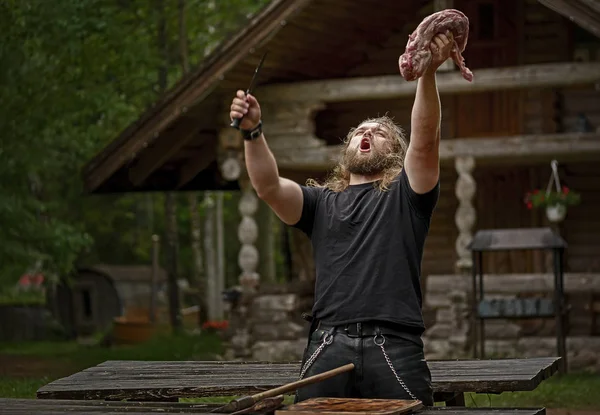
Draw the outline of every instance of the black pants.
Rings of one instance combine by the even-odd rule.
[[[315,397],[339,397],[383,399],[412,399],[410,395],[402,386],[392,371],[379,345],[382,344],[398,376],[414,396],[428,406],[433,406],[433,397],[429,367],[424,359],[423,344],[420,335],[400,331],[373,324],[359,323],[341,327],[334,327],[319,325],[311,335],[304,355],[302,367],[324,340],[328,340],[333,336],[331,344],[325,346],[303,376],[308,377],[352,362],[356,366],[353,371],[341,374],[320,382],[300,388],[297,392],[296,402]]]

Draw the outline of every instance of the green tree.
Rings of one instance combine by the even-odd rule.
[[[3,63],[0,67],[0,130],[0,286],[13,283],[22,273],[39,264],[47,276],[65,277],[77,262],[149,263],[152,232],[162,234],[164,227],[164,195],[151,195],[83,196],[80,171],[83,164],[112,140],[158,98],[160,91],[156,76],[157,66],[166,59],[166,69],[171,86],[180,76],[182,71],[178,53],[178,5],[176,0],[165,0],[167,56],[161,56],[156,46],[157,21],[153,2],[89,0],[5,0],[0,3],[0,58]],[[193,70],[220,41],[245,23],[247,17],[264,5],[266,1],[241,0],[215,1],[188,0],[186,15],[190,65]],[[189,210],[183,204],[179,209],[179,222],[187,223],[179,237],[189,239]],[[192,258],[188,247],[182,248],[180,258]],[[181,272],[189,272],[192,264],[184,261]],[[225,218],[236,217],[235,204],[231,213],[225,211]]]

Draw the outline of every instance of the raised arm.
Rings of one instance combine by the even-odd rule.
[[[431,43],[432,61],[422,77],[418,79],[416,94],[411,116],[411,130],[410,141],[404,164],[411,188],[417,193],[425,193],[434,188],[439,179],[439,150],[441,115],[440,100],[436,82],[436,71],[443,62],[450,57],[453,45],[452,33],[436,35]]]
[[[291,180],[280,177],[275,159],[266,142],[264,134],[260,134],[260,136],[250,141],[244,139],[246,166],[251,183],[260,198],[265,201],[282,221],[290,226],[297,223],[301,217],[303,205],[303,195],[300,186]],[[260,106],[255,97],[251,95],[246,96],[244,92],[239,90],[232,102],[230,114],[231,119],[244,117],[240,125],[241,130],[251,130],[258,126],[261,119],[261,113]]]

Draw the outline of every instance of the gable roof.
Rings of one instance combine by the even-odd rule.
[[[538,0],[540,3],[571,20],[584,29],[596,36],[600,38],[600,0]]]
[[[135,122],[130,125],[111,143],[85,165],[82,172],[86,191],[95,193],[112,192],[186,190],[238,189],[238,182],[229,182],[222,178],[217,161],[219,130],[228,125],[226,104],[236,91],[247,86],[262,55],[268,48],[269,54],[259,76],[257,94],[262,84],[360,76],[397,74],[397,53],[405,47],[407,36],[426,15],[433,12],[433,0],[362,0],[358,2],[343,0],[274,0],[250,20],[240,32],[225,41],[196,69],[183,78]],[[557,0],[537,0],[541,3],[552,2]],[[577,0],[586,3],[600,0]]]
[[[274,0],[249,21],[241,31],[218,46],[197,69],[186,75],[137,120],[131,124],[113,141],[83,167],[84,184],[87,191],[97,190],[108,175],[112,175],[124,164],[131,161],[139,151],[148,146],[151,136],[155,138],[178,118],[197,102],[209,95],[216,82],[222,79],[229,70],[242,59],[253,55],[253,50],[283,27],[282,22],[311,0]]]

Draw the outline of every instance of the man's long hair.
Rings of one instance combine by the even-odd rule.
[[[385,127],[391,132],[391,136],[387,139],[390,150],[386,155],[390,160],[388,166],[383,172],[383,178],[375,183],[379,190],[384,191],[388,190],[390,185],[398,176],[403,168],[406,152],[408,145],[402,128],[398,125],[388,116],[385,115],[381,117],[367,119],[361,122],[359,126],[365,123],[377,123]],[[317,187],[324,187],[336,192],[340,192],[344,190],[348,187],[350,179],[350,173],[344,163],[344,155],[352,138],[355,131],[358,127],[354,127],[349,132],[343,142],[344,144],[341,151],[341,161],[327,178],[324,183],[320,184],[313,179],[307,180],[307,185]]]

